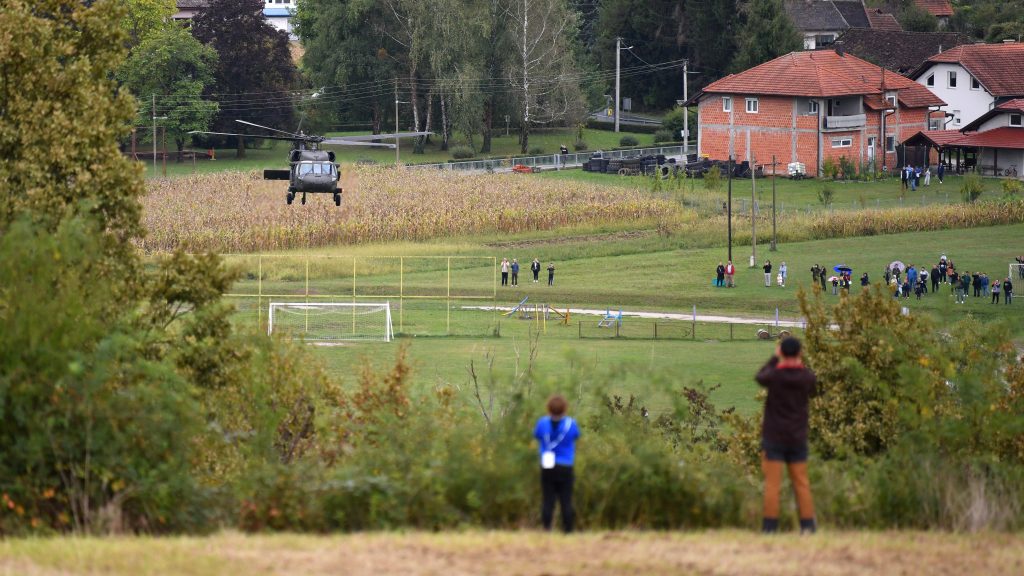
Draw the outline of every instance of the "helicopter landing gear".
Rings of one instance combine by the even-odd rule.
[[[296,195],[292,192],[288,192],[286,197],[287,205],[291,205]]]
[[[304,205],[306,204],[306,195],[304,192],[301,198],[301,204]]]
[[[336,206],[340,206],[341,200],[341,194],[336,192],[333,196],[334,202]]]

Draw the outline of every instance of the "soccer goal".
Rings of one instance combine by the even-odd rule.
[[[312,302],[307,303],[285,302],[271,302],[269,306],[268,325],[268,333],[281,332],[312,342],[326,342],[348,340],[382,341],[390,342],[394,337],[390,307],[390,303],[362,303]]]
[[[1024,280],[1024,263],[1018,263],[1010,263],[1009,266],[1008,277],[1012,280]]]

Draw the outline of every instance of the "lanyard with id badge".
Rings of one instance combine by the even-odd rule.
[[[559,437],[552,443],[550,439],[550,433],[545,434],[544,439],[544,449],[541,455],[541,465],[542,469],[553,469],[556,464],[556,456],[554,450],[566,436],[572,425],[572,419],[567,417],[564,421],[563,429]]]

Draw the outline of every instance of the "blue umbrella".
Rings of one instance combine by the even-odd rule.
[[[841,273],[852,273],[852,268],[849,267],[841,264],[842,265],[838,265],[834,266],[833,270],[836,272]]]

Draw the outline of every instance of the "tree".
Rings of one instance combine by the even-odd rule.
[[[189,131],[206,131],[218,109],[217,103],[202,99],[203,91],[213,83],[213,74],[217,64],[217,53],[211,48],[199,42],[186,29],[175,26],[169,26],[158,30],[146,37],[132,53],[122,71],[122,78],[129,89],[141,99],[151,94],[157,95],[157,115],[166,116],[166,120],[161,121],[176,143],[178,163],[183,161],[183,150]],[[140,111],[140,123],[146,125],[146,116],[155,112],[143,106]]]
[[[217,93],[220,104],[217,125],[221,130],[234,132],[237,128],[236,119],[252,120],[284,129],[294,129],[291,91],[297,81],[298,73],[290,53],[288,35],[270,25],[263,16],[264,2],[260,0],[215,0],[193,20],[193,34],[198,40],[214,48],[219,56],[214,85],[207,93]],[[245,157],[244,139],[239,138],[237,144],[237,158]]]
[[[561,122],[572,124],[583,117],[583,102],[572,45],[577,29],[575,14],[569,10],[565,0],[510,0],[506,10],[507,23],[513,48],[509,79],[512,87],[519,119],[521,152],[527,153],[530,130],[534,126]]]
[[[716,79],[726,75],[736,52],[736,29],[737,15],[736,0],[687,0],[685,10],[687,27],[688,53],[690,60],[690,68],[700,73],[692,78],[696,81],[691,86],[692,91],[698,89]]]
[[[915,32],[935,32],[938,28],[938,19],[934,16],[916,4],[912,3],[907,3],[903,7],[899,14],[899,21],[904,30]]]
[[[108,275],[124,266],[135,267],[133,238],[142,234],[138,197],[144,192],[138,166],[121,155],[116,142],[127,135],[135,114],[135,102],[127,92],[120,90],[109,72],[121,67],[127,37],[123,29],[109,24],[124,17],[124,11],[108,2],[98,2],[90,6],[76,0],[8,0],[0,12],[0,92],[0,194],[0,234],[21,214],[27,214],[47,231],[55,231],[63,220],[80,213],[95,216],[104,235],[99,249],[111,258],[95,272]]]
[[[139,45],[149,34],[170,24],[170,20],[176,10],[176,0],[122,0],[126,12],[121,21],[123,30],[128,34],[128,47],[133,48]]]
[[[802,49],[803,43],[800,35],[784,10],[781,0],[750,0],[743,9],[744,21],[738,33],[738,49],[732,64],[732,69],[737,72],[745,70],[785,54]]]

